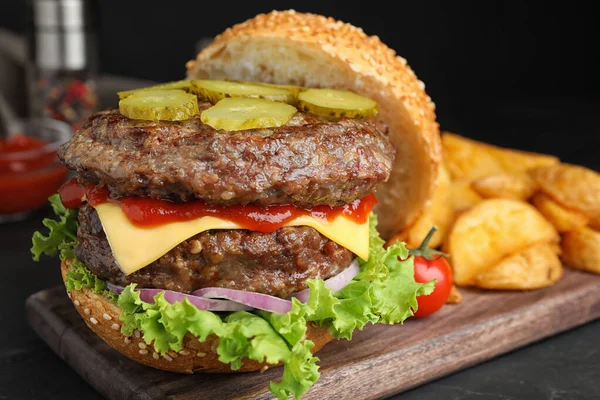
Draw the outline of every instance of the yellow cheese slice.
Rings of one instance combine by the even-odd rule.
[[[215,229],[245,229],[232,222],[218,218],[208,216],[188,221],[170,223],[150,228],[141,228],[131,223],[118,205],[108,202],[95,207],[116,261],[123,272],[127,275],[139,270],[161,257],[182,242],[204,231]],[[369,244],[369,223],[359,224],[343,216],[339,216],[331,222],[325,221],[308,216],[301,216],[286,224],[286,226],[308,226],[314,228],[326,237],[353,252],[364,260],[368,260]]]

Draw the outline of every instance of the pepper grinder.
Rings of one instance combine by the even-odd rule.
[[[97,71],[96,24],[94,18],[97,13],[96,3],[89,0],[29,0],[30,27],[29,31],[28,94],[30,118],[45,117],[63,121],[69,124],[76,131],[93,112],[97,110],[96,77]]]

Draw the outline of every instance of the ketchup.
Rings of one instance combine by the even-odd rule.
[[[200,200],[196,200],[184,203],[176,203],[144,197],[131,196],[118,199],[111,198],[107,188],[90,186],[86,191],[87,203],[93,206],[109,202],[119,205],[126,216],[133,224],[142,227],[151,227],[173,222],[179,222],[191,220],[206,216],[212,216],[234,222],[247,229],[260,232],[272,232],[280,228],[290,221],[300,216],[307,215],[323,220],[331,221],[341,214],[358,223],[364,223],[368,220],[369,214],[377,201],[373,194],[339,207],[333,207],[321,205],[308,209],[301,208],[291,205],[272,205],[268,206],[240,205],[228,206],[210,205]],[[65,196],[64,205],[69,207],[81,205],[82,199],[81,194],[72,188],[60,189],[61,200]],[[74,197],[70,195],[77,193]]]
[[[86,189],[80,185],[76,178],[72,178],[61,186],[58,191],[62,204],[67,208],[78,208],[83,202],[85,198],[86,194]]]
[[[43,148],[49,144],[45,141],[37,138],[21,135],[15,135],[7,138],[0,138],[0,214],[10,214],[28,211],[39,207],[47,203],[48,197],[52,195],[64,180],[67,174],[66,168],[59,164],[56,151]]]

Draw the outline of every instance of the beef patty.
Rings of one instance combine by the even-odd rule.
[[[325,279],[339,273],[349,266],[354,256],[350,251],[323,236],[311,227],[284,227],[271,233],[263,233],[244,230],[214,230],[201,233],[185,241],[148,266],[130,275],[124,275],[117,265],[97,214],[92,207],[85,205],[79,211],[78,245],[75,255],[95,274],[102,279],[124,286],[130,283],[137,283],[139,287],[157,288],[189,293],[204,287],[220,287],[264,293],[285,298],[292,293],[307,288],[305,281],[311,278]]]
[[[132,120],[121,115],[117,109],[94,114],[68,143],[59,148],[59,157],[70,169],[76,171],[83,183],[106,184],[114,197],[136,195],[178,201],[185,201],[197,198],[212,204],[230,205],[251,203],[261,205],[289,203],[302,207],[324,204],[332,206],[344,204],[365,196],[374,191],[376,184],[388,180],[395,151],[387,136],[387,126],[372,119],[347,119],[328,121],[299,112],[283,127],[230,132],[215,129],[202,123],[199,116],[181,122]],[[210,104],[201,104],[200,109],[206,108]]]

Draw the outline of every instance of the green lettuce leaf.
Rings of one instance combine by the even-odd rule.
[[[96,294],[102,294],[107,296],[114,300],[116,299],[116,295],[112,292],[108,291],[106,283],[95,275],[82,263],[74,257],[71,262],[71,266],[66,273],[65,280],[65,285],[68,292],[74,289],[80,290],[80,289],[85,288],[93,290]]]
[[[310,350],[314,347],[314,343],[309,340],[305,340],[292,348],[290,360],[284,364],[284,370],[281,382],[270,382],[270,389],[274,396],[282,400],[288,399],[289,395],[293,395],[296,399],[305,394],[308,390],[318,379],[320,375],[318,371],[319,368],[317,364],[318,358],[313,356]]]
[[[337,338],[351,339],[354,331],[363,329],[368,323],[401,323],[414,314],[417,309],[417,296],[433,292],[434,282],[422,284],[414,282],[414,265],[404,244],[396,244],[386,249],[376,229],[378,219],[372,212],[370,220],[370,252],[368,261],[359,259],[360,272],[347,286],[335,293],[328,289],[323,280],[307,280],[311,292],[306,304],[292,298],[292,310],[286,314],[277,314],[261,311],[220,314],[198,309],[187,300],[172,304],[166,301],[162,293],[155,295],[153,304],[142,301],[134,283],[127,286],[119,296],[107,290],[106,283],[97,277],[75,257],[77,222],[77,210],[66,209],[57,195],[49,198],[58,220],[45,219],[43,223],[49,230],[47,237],[38,232],[33,235],[31,252],[35,261],[42,255],[60,255],[61,259],[71,259],[71,267],[65,278],[67,290],[86,288],[115,300],[121,309],[122,333],[129,336],[139,329],[146,344],[152,344],[156,351],[164,355],[168,350],[181,351],[183,337],[189,333],[204,341],[212,334],[219,338],[217,352],[221,362],[230,364],[232,369],[240,369],[245,358],[272,364],[283,363],[283,376],[280,382],[271,382],[270,389],[277,398],[286,399],[291,395],[299,399],[319,378],[318,359],[310,353],[315,344],[306,338],[307,323],[330,327],[329,331]]]
[[[286,314],[278,314],[261,311],[256,312],[265,319],[269,321],[273,327],[292,347],[300,342],[305,336],[307,328],[305,316],[307,308],[297,299],[292,297],[292,310]]]
[[[46,217],[42,222],[49,230],[47,237],[38,231],[34,232],[32,239],[32,246],[30,250],[35,261],[39,261],[41,255],[53,256],[60,252],[61,259],[70,258],[72,251],[76,245],[77,241],[77,219],[78,209],[66,209],[62,203],[58,194],[55,194],[48,199],[58,219],[57,221]]]

